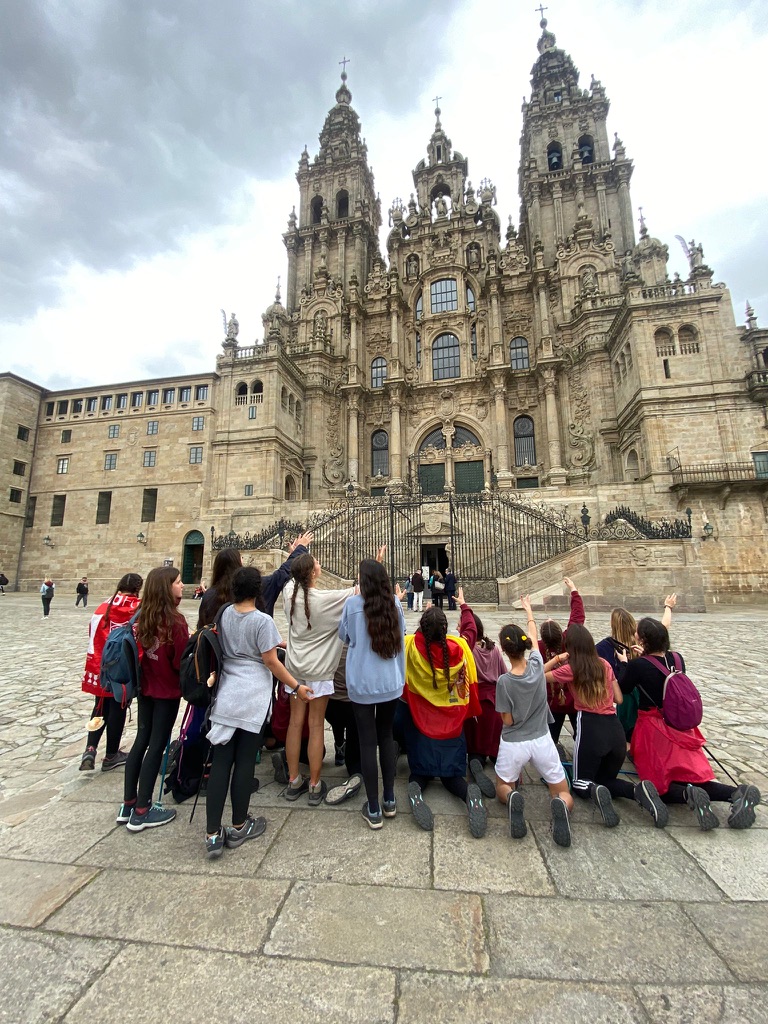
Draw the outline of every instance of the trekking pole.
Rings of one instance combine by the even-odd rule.
[[[201,774],[190,817],[190,823],[192,822],[199,798],[202,789],[202,785],[205,778],[205,771],[208,766],[209,768],[209,760],[212,750],[212,744],[209,743],[208,750],[201,770]]]
[[[167,769],[171,739],[171,733],[169,735],[163,759],[158,799],[155,805],[162,808],[162,802],[163,788]]]
[[[706,745],[702,745],[708,757],[714,761],[728,777],[735,786],[739,786],[736,780],[725,767],[710,750]]]

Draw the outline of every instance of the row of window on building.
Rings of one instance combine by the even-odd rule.
[[[192,465],[203,464],[203,446],[188,446],[188,463]],[[154,468],[157,464],[157,449],[145,449],[142,454],[142,465],[146,468]],[[118,466],[118,452],[106,452],[104,458],[104,471],[115,471]],[[69,473],[71,455],[57,457],[57,475],[64,475]]]
[[[95,514],[95,525],[108,525],[111,519],[113,491],[99,491],[97,495]],[[140,522],[145,523],[154,522],[156,518],[158,488],[143,488]],[[50,524],[51,528],[63,526],[65,517],[67,498],[67,494],[54,494],[52,498]],[[25,523],[26,528],[34,528],[37,509],[37,496],[30,496],[28,500]]]
[[[145,406],[152,407],[175,404],[178,396],[178,404],[190,403],[194,392],[194,401],[208,401],[209,385],[205,384],[196,386],[186,385],[178,388],[172,387],[81,398],[50,401],[45,404],[45,417],[87,414],[93,414],[97,412],[124,411],[128,409],[140,409]]]
[[[436,338],[432,346],[432,379],[436,381],[457,378],[461,376],[459,339],[453,333],[443,333]],[[528,370],[530,365],[528,341],[523,336],[511,339],[509,346],[509,365],[516,370]],[[388,366],[386,358],[379,356],[372,361],[370,378],[372,389],[383,387],[387,379]],[[420,334],[416,334],[416,365],[421,367],[421,343]],[[477,358],[476,335],[473,325],[472,342],[472,359]]]

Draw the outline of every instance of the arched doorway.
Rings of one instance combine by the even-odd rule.
[[[201,580],[202,576],[204,549],[204,538],[201,532],[193,529],[184,539],[181,577],[184,584],[198,584]]]

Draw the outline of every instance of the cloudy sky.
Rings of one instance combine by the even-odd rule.
[[[422,157],[434,124],[432,96],[441,95],[442,125],[469,163],[472,182],[488,177],[497,185],[500,220],[518,220],[517,176],[521,112],[540,33],[534,0],[278,0],[4,0],[0,6],[0,211],[0,370],[9,370],[52,389],[211,370],[223,335],[220,307],[238,313],[242,345],[261,337],[261,316],[287,266],[281,235],[298,192],[294,176],[303,145],[315,156],[319,130],[339,84],[339,62],[346,54],[353,105],[361,119],[384,215],[394,197],[411,193],[411,170]],[[592,73],[603,82],[611,102],[608,130],[618,132],[635,164],[632,203],[643,207],[650,231],[670,247],[670,274],[688,269],[675,235],[702,242],[707,262],[731,290],[738,323],[750,298],[762,323],[768,323],[768,146],[764,124],[764,70],[768,63],[766,1],[676,0],[550,0],[546,14],[559,46],[571,53],[586,88]]]

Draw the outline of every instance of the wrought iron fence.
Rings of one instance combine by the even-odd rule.
[[[217,551],[227,548],[231,548],[239,550],[251,550],[272,547],[283,547],[287,536],[292,539],[304,532],[304,526],[299,522],[286,520],[284,518],[257,534],[251,534],[247,531],[242,535],[231,531],[227,534],[215,535],[215,529],[211,526],[211,541],[212,549]]]
[[[685,539],[691,537],[691,508],[686,509],[686,518],[671,520],[664,518],[655,523],[625,506],[619,506],[606,515],[602,526],[590,531],[590,537],[594,535],[596,539],[634,539],[641,537],[648,539]]]

